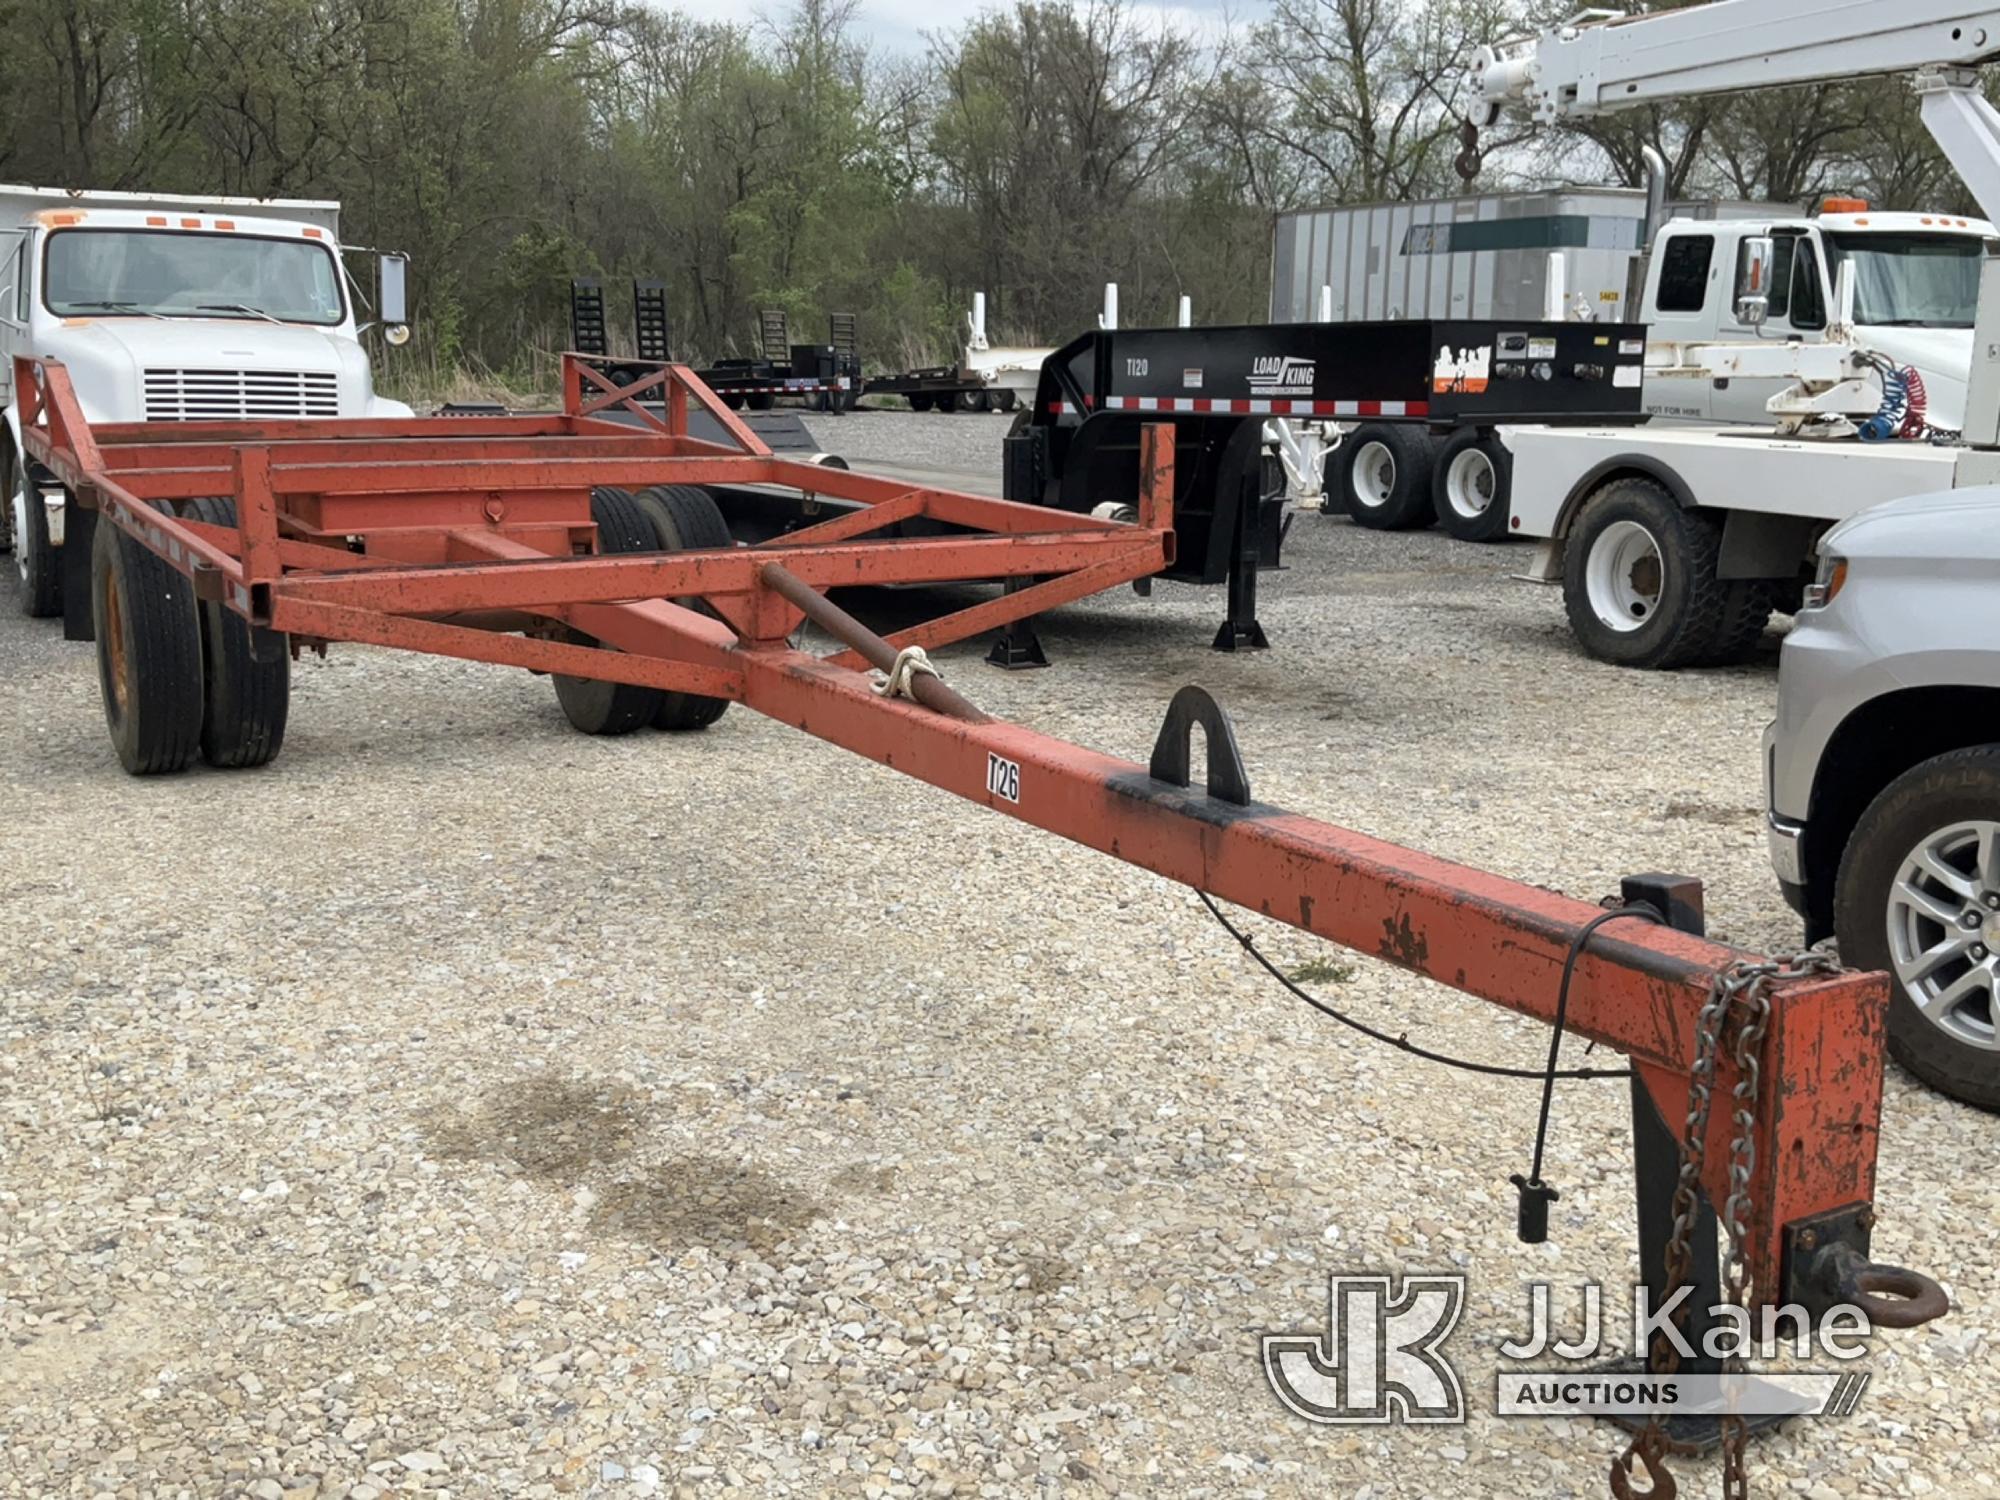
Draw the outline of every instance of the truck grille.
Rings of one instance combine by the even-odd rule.
[[[267,418],[333,417],[338,415],[337,376],[332,372],[202,369],[147,369],[144,373],[145,416],[148,421],[204,421]]]

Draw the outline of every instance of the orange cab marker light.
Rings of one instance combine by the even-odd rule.
[[[52,221],[53,225],[61,227],[74,225],[81,222],[83,215],[74,213],[60,213],[53,216]]]
[[[201,227],[201,221],[197,218],[184,218],[180,220],[180,227],[187,229],[197,229]]]
[[[214,223],[214,229],[225,231],[233,231],[236,227],[234,221],[217,219]]]
[[[304,236],[317,239],[322,237],[322,231],[316,228],[307,227],[302,230]]]
[[[164,215],[152,215],[147,218],[146,222],[149,227],[166,227],[169,221]]]

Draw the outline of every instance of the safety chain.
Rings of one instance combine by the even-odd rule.
[[[1769,987],[1775,979],[1838,971],[1838,959],[1828,951],[1817,949],[1756,962],[1741,959],[1718,971],[1697,1020],[1696,1055],[1689,1074],[1689,1108],[1681,1142],[1680,1166],[1672,1203],[1674,1217],[1664,1258],[1664,1302],[1670,1303],[1688,1282],[1717,1059],[1734,1011],[1736,1024],[1729,1050],[1739,1076],[1732,1092],[1729,1191],[1720,1218],[1728,1242],[1722,1292],[1729,1304],[1747,1310],[1749,1293],[1746,1247],[1756,1153],[1756,1104],[1760,1089],[1762,1044],[1770,1019]],[[1665,1465],[1665,1456],[1677,1446],[1667,1433],[1663,1416],[1656,1413],[1611,1466],[1611,1492],[1619,1500],[1672,1500],[1678,1489]],[[1747,1500],[1747,1424],[1733,1412],[1721,1418],[1724,1500]],[[1679,1369],[1680,1353],[1677,1340],[1663,1335],[1648,1352],[1648,1373],[1667,1377]],[[1644,1464],[1650,1487],[1642,1492],[1630,1488],[1633,1460]],[[1723,1359],[1723,1374],[1743,1372],[1740,1348]],[[1684,1334],[1689,1308],[1682,1304],[1670,1315],[1676,1333]]]

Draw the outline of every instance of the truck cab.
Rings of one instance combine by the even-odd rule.
[[[1651,365],[1670,363],[1679,347],[1759,341],[1821,341],[1837,315],[1831,292],[1839,266],[1851,262],[1855,274],[1854,344],[1919,373],[1926,389],[1930,423],[1954,430],[1962,423],[1978,286],[1981,242],[1996,232],[1985,220],[1938,214],[1874,212],[1857,200],[1832,199],[1817,217],[1780,220],[1671,220],[1661,228],[1650,251],[1641,318],[1650,325]],[[1788,383],[1779,379],[1648,379],[1645,408],[1658,419],[1763,426],[1770,421],[1765,404]],[[1754,326],[1739,319],[1735,295],[1750,240],[1769,236],[1774,250],[1766,321]]]
[[[225,199],[0,187],[0,393],[7,431],[0,453],[0,486],[10,498],[4,532],[15,553],[22,609],[31,616],[60,614],[63,490],[25,458],[14,361],[17,356],[58,359],[67,370],[85,417],[101,423],[409,416],[409,407],[375,394],[356,287],[340,259],[337,204],[321,201]],[[385,337],[401,342],[404,261],[401,256],[383,256],[378,281]]]

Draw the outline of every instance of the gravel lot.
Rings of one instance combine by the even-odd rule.
[[[268,771],[131,781],[105,744],[91,653],[6,607],[0,619],[7,957],[0,1041],[0,1492],[23,1495],[754,1494],[1599,1495],[1619,1437],[1604,1426],[1491,1418],[1496,1343],[1522,1326],[1524,1280],[1630,1282],[1635,1269],[1623,1087],[1572,1082],[1557,1092],[1549,1177],[1563,1189],[1548,1246],[1516,1244],[1508,1174],[1526,1167],[1536,1086],[1449,1073],[1354,1038],[1277,991],[1180,888],[979,811],[739,710],[706,735],[595,741],[569,731],[544,680],[352,647],[299,665],[288,748]],[[1776,641],[1752,667],[1658,678],[1596,666],[1570,648],[1557,594],[1504,580],[1521,555],[1303,517],[1264,599],[1270,654],[1211,655],[1220,596],[1183,588],[1105,595],[1044,622],[1052,671],[1001,675],[962,647],[944,665],[982,707],[1142,760],[1173,687],[1201,681],[1234,711],[1259,798],[1592,899],[1643,867],[1702,874],[1717,935],[1757,947],[1796,941],[1762,857],[1757,737],[1773,699]],[[1877,1254],[1939,1275],[1958,1307],[1946,1322],[1881,1340],[1862,1409],[1843,1424],[1798,1424],[1752,1451],[1759,1493],[1967,1496],[1997,1494],[1993,1225],[2000,1216],[2000,1122],[1934,1097],[1891,1069]],[[1465,1428],[1334,1429],[1289,1418],[1263,1384],[1257,1333],[1323,1326],[1327,1272],[1465,1270],[1471,1299],[1451,1343],[1475,1412]],[[1282,964],[1336,960],[1319,985],[1371,1020],[1449,1049],[1534,1066],[1547,1033],[1378,964],[1258,923]],[[1007,419],[871,414],[826,421],[827,445],[854,458],[990,468]],[[1684,1493],[1713,1492],[1713,1464],[1682,1465]]]

